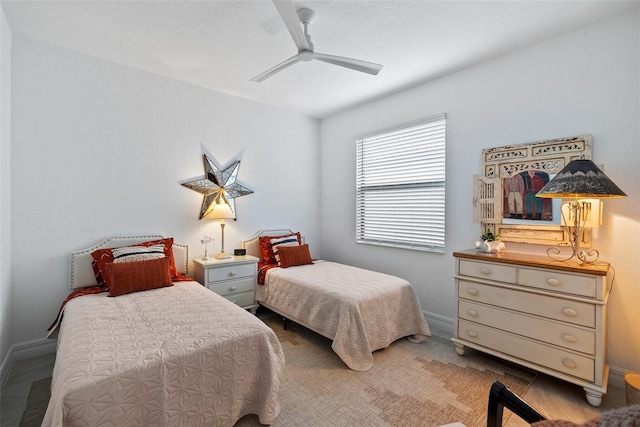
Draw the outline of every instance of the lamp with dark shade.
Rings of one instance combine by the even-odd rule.
[[[596,249],[581,250],[580,245],[584,226],[591,213],[591,203],[582,199],[624,198],[628,196],[605,175],[591,160],[580,159],[572,161],[563,169],[537,193],[535,197],[550,198],[562,198],[571,199],[563,203],[562,215],[565,226],[571,229],[569,233],[572,253],[568,258],[557,258],[561,251],[556,247],[550,248],[547,252],[552,259],[559,261],[566,261],[575,257],[579,265],[596,262],[599,257],[599,253]],[[565,217],[565,211],[569,211],[569,218],[574,221],[568,221]]]

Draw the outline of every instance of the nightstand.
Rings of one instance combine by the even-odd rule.
[[[198,259],[194,259],[194,276],[197,281],[205,286],[212,291],[222,296],[241,307],[250,310],[254,315],[258,306],[255,300],[255,291],[257,280],[257,265],[259,258],[248,255],[246,256],[238,256],[227,259],[218,260],[214,258],[210,258],[206,260]]]

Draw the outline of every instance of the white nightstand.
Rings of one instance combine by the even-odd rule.
[[[194,276],[197,281],[216,293],[222,296],[241,307],[250,310],[254,315],[258,306],[255,300],[255,291],[257,280],[257,265],[259,258],[248,255],[246,256],[239,256],[221,260],[210,258],[206,260],[198,259],[194,259]]]

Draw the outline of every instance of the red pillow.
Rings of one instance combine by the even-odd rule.
[[[277,264],[272,248],[271,243],[271,239],[286,237],[295,235],[297,238],[299,244],[303,243],[299,232],[296,233],[277,236],[263,236],[259,237],[259,242],[261,257],[261,262],[268,264]]]
[[[296,246],[279,246],[278,249],[280,260],[280,268],[286,268],[292,266],[297,266],[302,265],[313,264],[313,261],[311,257],[308,244]]]
[[[107,286],[104,277],[104,268],[105,264],[114,262],[112,250],[115,248],[98,249],[91,253],[93,260],[92,265],[96,279],[97,285]],[[175,266],[175,262],[172,249],[173,243],[173,238],[164,238],[140,243],[130,246],[151,246],[163,243],[165,256],[169,259],[170,265],[170,273],[172,278],[177,278],[178,274]]]
[[[105,275],[107,279],[107,284],[110,296],[117,296],[134,292],[166,287],[173,285],[170,273],[170,261],[168,257],[163,258],[129,262],[123,263],[107,263],[105,266]]]

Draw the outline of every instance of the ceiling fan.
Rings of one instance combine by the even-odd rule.
[[[251,81],[260,82],[296,63],[302,61],[306,61],[317,60],[359,71],[375,75],[382,69],[382,65],[356,59],[324,54],[315,52],[314,48],[307,30],[314,13],[311,9],[306,8],[302,8],[296,11],[293,4],[290,0],[273,0],[274,3],[298,50],[297,54],[268,70],[251,79]],[[301,22],[304,27],[304,32],[300,26]]]

